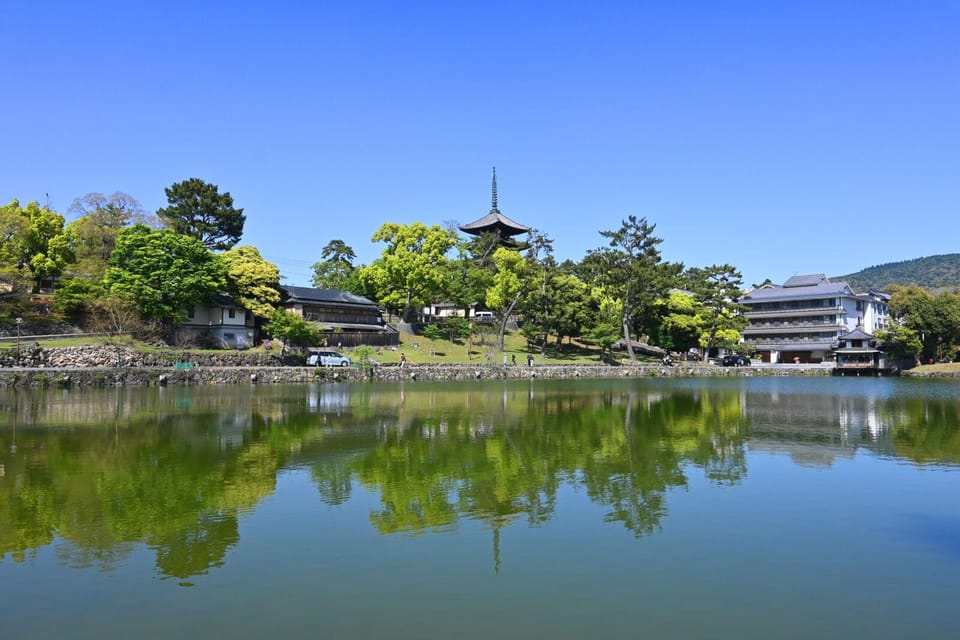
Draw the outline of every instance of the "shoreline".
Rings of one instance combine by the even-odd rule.
[[[178,386],[240,384],[298,384],[320,382],[369,382],[548,379],[591,379],[637,377],[746,377],[769,376],[831,376],[833,371],[832,365],[759,365],[743,367],[722,367],[697,363],[680,363],[669,366],[644,363],[616,365],[511,365],[505,366],[489,365],[430,364],[377,366],[367,369],[355,367],[249,366],[131,367],[33,367],[0,369],[0,389],[35,388],[70,388],[128,386]]]

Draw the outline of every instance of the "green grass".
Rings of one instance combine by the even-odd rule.
[[[372,355],[374,359],[383,364],[399,364],[401,353],[405,354],[409,364],[488,364],[502,365],[504,352],[508,363],[512,362],[511,356],[515,356],[518,365],[526,365],[528,354],[533,353],[535,365],[580,364],[601,364],[598,348],[577,343],[565,344],[560,349],[551,341],[542,357],[539,349],[528,350],[526,339],[518,333],[505,334],[503,354],[497,347],[497,337],[495,333],[487,333],[480,338],[474,337],[468,354],[466,341],[455,343],[444,339],[430,340],[423,336],[401,334],[401,344],[397,351],[383,349]]]
[[[497,348],[497,337],[495,332],[488,332],[479,337],[475,335],[468,355],[466,341],[454,342],[444,339],[430,340],[423,336],[401,334],[401,343],[398,349],[383,348],[373,353],[372,357],[382,364],[399,364],[401,353],[405,354],[409,364],[503,364],[503,354]],[[535,365],[580,364],[600,364],[599,351],[596,347],[575,342],[558,347],[552,340],[542,356],[539,349],[529,350],[525,338],[517,332],[505,334],[504,345],[508,363],[512,362],[512,355],[516,358],[517,365],[526,365],[528,354],[533,353]],[[216,349],[182,348],[135,341],[129,336],[108,337],[85,337],[55,338],[39,340],[42,347],[65,347],[116,345],[146,353],[221,353],[226,350]],[[279,347],[274,343],[270,351],[261,345],[244,351],[245,354],[276,354]],[[343,348],[344,353],[352,355],[353,348]],[[614,352],[616,358],[626,358],[625,354]],[[31,339],[23,341],[22,346],[32,343]],[[10,343],[3,346],[11,347]]]

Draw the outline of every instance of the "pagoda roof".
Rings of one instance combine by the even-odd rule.
[[[497,190],[496,173],[494,167],[492,182],[492,203],[491,210],[484,216],[473,222],[460,226],[459,230],[472,235],[478,235],[485,232],[497,232],[502,238],[529,232],[531,228],[514,221],[500,212],[497,205]]]
[[[496,209],[492,209],[489,213],[474,222],[461,226],[460,230],[466,233],[478,234],[487,231],[497,231],[502,235],[514,235],[529,232],[530,228],[514,221],[509,218]]]

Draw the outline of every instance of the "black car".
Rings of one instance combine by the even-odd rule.
[[[751,366],[751,360],[745,356],[738,354],[730,354],[722,357],[721,362],[721,366]]]

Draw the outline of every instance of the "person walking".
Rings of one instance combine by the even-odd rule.
[[[528,354],[527,359],[527,363],[529,367],[532,367],[533,365],[533,359],[534,359],[532,354]]]
[[[404,353],[400,353],[400,363],[399,365],[401,368],[404,367],[407,361],[406,357]]]

